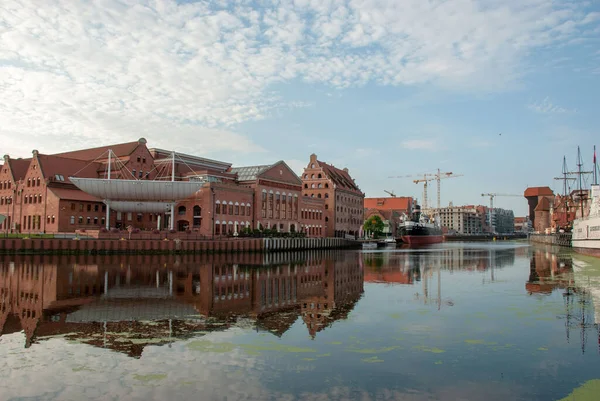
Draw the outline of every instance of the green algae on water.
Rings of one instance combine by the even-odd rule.
[[[137,374],[132,377],[137,380],[146,383],[162,380],[166,378],[168,374],[157,374],[141,375],[137,375]]]
[[[418,346],[414,346],[413,349],[417,349],[422,351],[424,352],[439,353],[443,353],[446,351],[436,347]]]
[[[196,351],[209,352],[223,353],[232,351],[235,347],[235,345],[231,343],[214,343],[210,341],[206,340],[199,340],[191,342],[186,345],[188,349]]]
[[[376,356],[372,356],[374,357],[365,358],[361,359],[362,362],[369,363],[380,363],[385,361],[381,359],[380,359]]]
[[[598,394],[600,394],[600,379],[596,379],[585,382],[582,386],[577,388],[570,394],[566,397],[559,400],[560,401],[596,401],[598,398]]]
[[[401,347],[399,346],[389,346],[391,347],[387,347],[376,349],[364,349],[350,348],[345,350],[348,352],[367,354],[375,354],[384,353],[397,349],[401,349]]]

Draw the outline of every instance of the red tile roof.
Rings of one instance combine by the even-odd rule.
[[[372,209],[389,210],[409,210],[412,199],[411,197],[385,197],[381,198],[364,198],[364,208]]]
[[[530,187],[526,189],[524,193],[524,197],[543,196],[553,196],[554,194],[552,190],[548,187],[547,186],[543,187]]]
[[[327,177],[331,179],[338,188],[349,190],[356,193],[363,194],[360,190],[348,173],[348,172],[337,168],[324,162],[317,160],[317,162],[323,170]]]
[[[49,187],[48,189],[53,193],[60,199],[67,200],[72,200],[94,202],[101,202],[101,200],[80,190],[76,189],[72,189],[60,188]]]
[[[94,148],[73,151],[55,154],[52,156],[57,156],[81,160],[91,161],[99,158],[104,159],[108,158],[108,153],[109,148],[117,157],[129,156],[141,144],[138,140],[134,142],[131,142],[111,145]]]
[[[54,155],[48,155],[38,154],[38,159],[40,166],[40,168],[45,178],[53,178],[56,182],[56,175],[62,175],[64,178],[64,182],[70,183],[68,177],[70,176],[94,178],[98,178],[98,173],[103,163],[92,162],[61,157]]]
[[[9,165],[15,181],[20,180],[24,178],[29,167],[30,163],[32,159],[30,158],[24,159],[18,158],[20,159],[8,159],[8,163]]]

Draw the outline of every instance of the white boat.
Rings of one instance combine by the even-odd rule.
[[[577,253],[588,254],[594,256],[600,256],[600,185],[591,185],[591,195],[589,213],[586,217],[575,219],[573,223],[572,236],[572,246]]]

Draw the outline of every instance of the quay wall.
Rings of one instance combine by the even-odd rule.
[[[540,234],[536,234],[532,233],[529,237],[529,241],[535,243],[551,245],[566,247],[572,247],[571,240],[572,234],[570,233]]]
[[[87,239],[75,240],[71,239],[23,238],[0,238],[0,254],[138,254],[215,253],[270,252],[290,251],[297,250],[332,249],[355,248],[359,247],[359,242],[338,238],[251,238],[219,240],[193,240],[189,241],[173,240],[113,240]]]

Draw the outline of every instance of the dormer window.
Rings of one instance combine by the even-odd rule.
[[[65,180],[63,175],[57,174],[55,176],[55,180],[58,181],[64,182]]]

